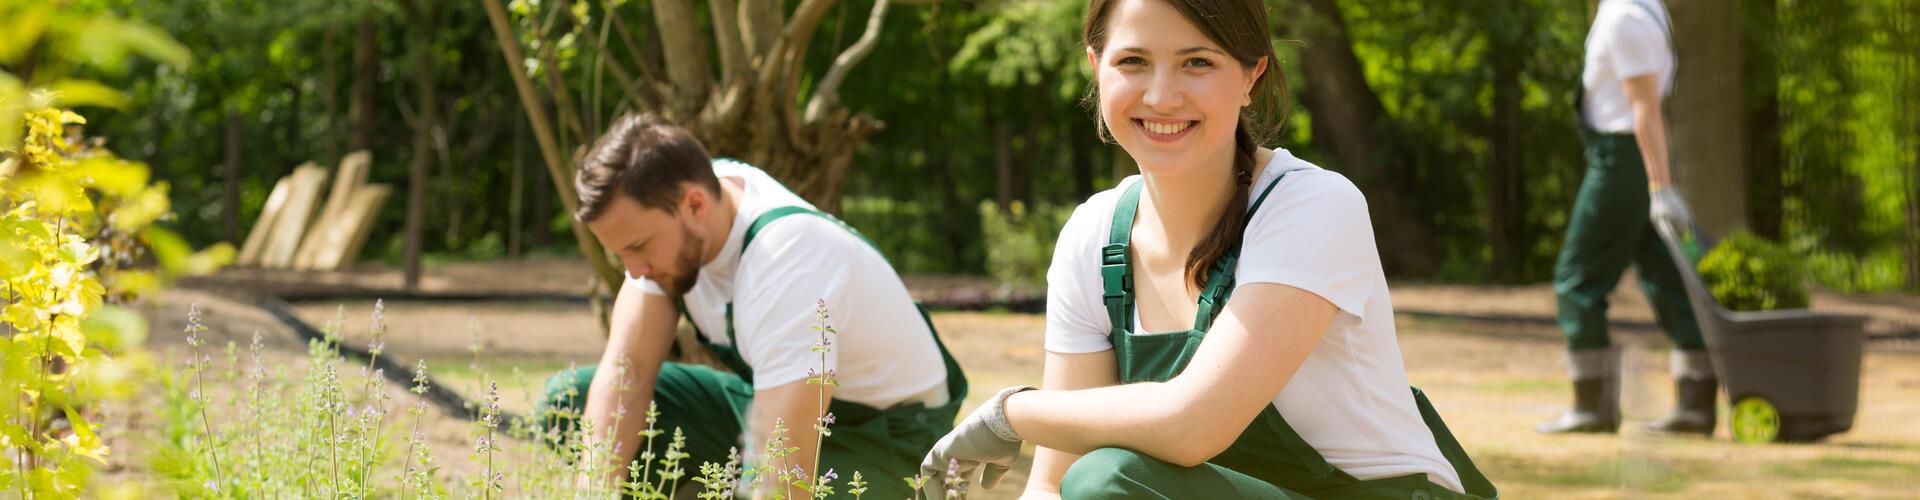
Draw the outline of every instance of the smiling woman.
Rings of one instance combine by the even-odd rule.
[[[1348,179],[1263,144],[1284,114],[1284,93],[1262,3],[1254,0],[1095,0],[1090,5],[1083,35],[1102,132],[1138,162],[1142,173],[1082,203],[1061,231],[1048,279],[1045,390],[1013,386],[992,397],[939,442],[921,465],[926,474],[976,473],[989,488],[1018,456],[1022,440],[1039,445],[1026,493],[1028,497],[1267,498],[1334,497],[1493,498],[1498,492],[1474,466],[1421,391],[1409,389],[1365,198]]]

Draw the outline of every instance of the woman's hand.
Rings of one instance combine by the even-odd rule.
[[[1007,422],[1004,412],[1004,402],[1010,394],[1033,389],[1032,387],[1010,387],[1002,390],[957,424],[951,432],[939,440],[922,462],[921,473],[933,479],[929,484],[941,484],[946,476],[951,475],[972,479],[976,470],[980,471],[978,485],[988,489],[998,485],[1002,477],[1019,457],[1022,441]]]

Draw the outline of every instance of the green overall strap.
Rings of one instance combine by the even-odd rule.
[[[769,210],[756,218],[750,225],[744,235],[739,254],[744,254],[757,234],[767,225],[778,219],[789,215],[802,214],[812,214],[833,222],[862,240],[878,252],[879,248],[874,242],[852,226],[829,214],[809,208],[798,206],[782,206]]]
[[[753,240],[761,230],[774,221],[790,215],[803,214],[810,214],[819,216],[835,223],[878,250],[877,245],[851,226],[826,213],[800,206],[782,206],[768,210],[757,217],[750,224],[744,233],[739,255],[743,256]],[[733,304],[729,301],[725,308],[725,316],[727,324],[726,333],[730,345],[737,349],[738,343],[733,320]],[[684,313],[685,309],[684,301],[677,301]]]
[[[1143,180],[1129,185],[1122,193],[1114,211],[1107,245],[1102,248],[1101,263],[1101,274],[1103,285],[1103,299],[1111,320],[1113,332],[1122,335],[1131,330],[1131,311],[1133,304],[1133,282],[1129,261],[1130,236],[1138,206],[1139,194],[1144,184]]]
[[[1209,269],[1205,288],[1200,295],[1193,329],[1207,331],[1219,312],[1217,308],[1223,307],[1233,290],[1236,280],[1234,274],[1244,239],[1244,229],[1249,226],[1258,209],[1288,172],[1282,172],[1248,207],[1242,221],[1243,239],[1234,243]]]

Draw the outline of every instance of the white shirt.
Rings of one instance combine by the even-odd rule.
[[[743,256],[740,250],[746,230],[763,212],[782,206],[813,207],[758,168],[728,160],[716,160],[713,169],[721,179],[740,178],[745,184],[732,228],[717,258],[702,267],[695,285],[683,297],[690,316],[708,342],[728,346],[726,306],[732,302],[739,353],[753,370],[753,388],[763,391],[806,379],[808,371],[821,369],[821,354],[811,351],[822,335],[814,330],[817,304],[823,299],[830,308],[830,322],[837,332],[824,362],[839,382],[833,397],[883,409],[913,400],[936,406],[947,402],[945,365],[928,327],[896,272],[876,249],[832,220],[805,214],[785,216],[763,227]],[[646,294],[665,295],[657,284],[640,277],[637,283]]]
[[[1438,449],[1434,436],[1421,418],[1412,395],[1397,342],[1393,311],[1363,195],[1347,178],[1294,157],[1286,150],[1279,150],[1252,185],[1255,198],[1283,172],[1290,172],[1258,209],[1244,235],[1243,248],[1236,270],[1237,287],[1257,283],[1274,283],[1298,288],[1322,297],[1339,308],[1334,321],[1312,353],[1273,400],[1273,405],[1296,432],[1337,468],[1363,481],[1423,472],[1436,484],[1464,492],[1457,474]],[[1097,194],[1077,208],[1061,232],[1050,268],[1045,349],[1058,353],[1086,353],[1110,350],[1111,321],[1104,307],[1100,261],[1101,247],[1106,246],[1113,213],[1122,189],[1141,180],[1136,176],[1123,180],[1120,186]]]
[[[1676,59],[1670,45],[1670,18],[1661,0],[1601,0],[1593,26],[1586,41],[1582,81],[1584,93],[1584,118],[1589,126],[1602,133],[1628,133],[1634,125],[1631,105],[1623,86],[1626,79],[1649,74],[1657,75],[1661,95],[1666,97],[1672,90]]]

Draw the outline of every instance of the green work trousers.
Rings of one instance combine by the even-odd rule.
[[[1555,264],[1554,287],[1558,305],[1558,322],[1567,337],[1570,351],[1608,348],[1610,344],[1606,315],[1609,305],[1607,298],[1630,265],[1635,267],[1640,286],[1649,299],[1658,322],[1680,350],[1699,350],[1705,346],[1678,271],[1649,219],[1648,180],[1634,136],[1623,134],[1602,134],[1588,130],[1583,133],[1587,169],[1570,216],[1565,243]]]
[[[837,420],[822,448],[822,470],[833,470],[840,478],[832,484],[838,492],[834,498],[844,498],[854,471],[861,472],[868,487],[867,498],[907,498],[912,494],[903,479],[917,474],[919,462],[932,445],[952,427],[952,409],[925,409],[915,402],[882,412],[859,404],[836,402],[829,408]],[[741,446],[749,408],[754,394],[752,386],[737,375],[702,366],[664,362],[655,385],[654,397],[660,414],[654,428],[666,431],[652,445],[656,456],[663,455],[676,427],[686,435],[685,451],[689,456],[679,466],[689,472],[681,489],[700,487],[689,480],[698,474],[701,462],[727,463],[730,449]],[[583,409],[596,366],[561,372],[550,378],[538,412],[544,425],[566,435],[577,426],[576,417]],[[811,423],[788,423],[789,439],[815,439]],[[644,418],[644,414],[629,414],[622,418]]]

